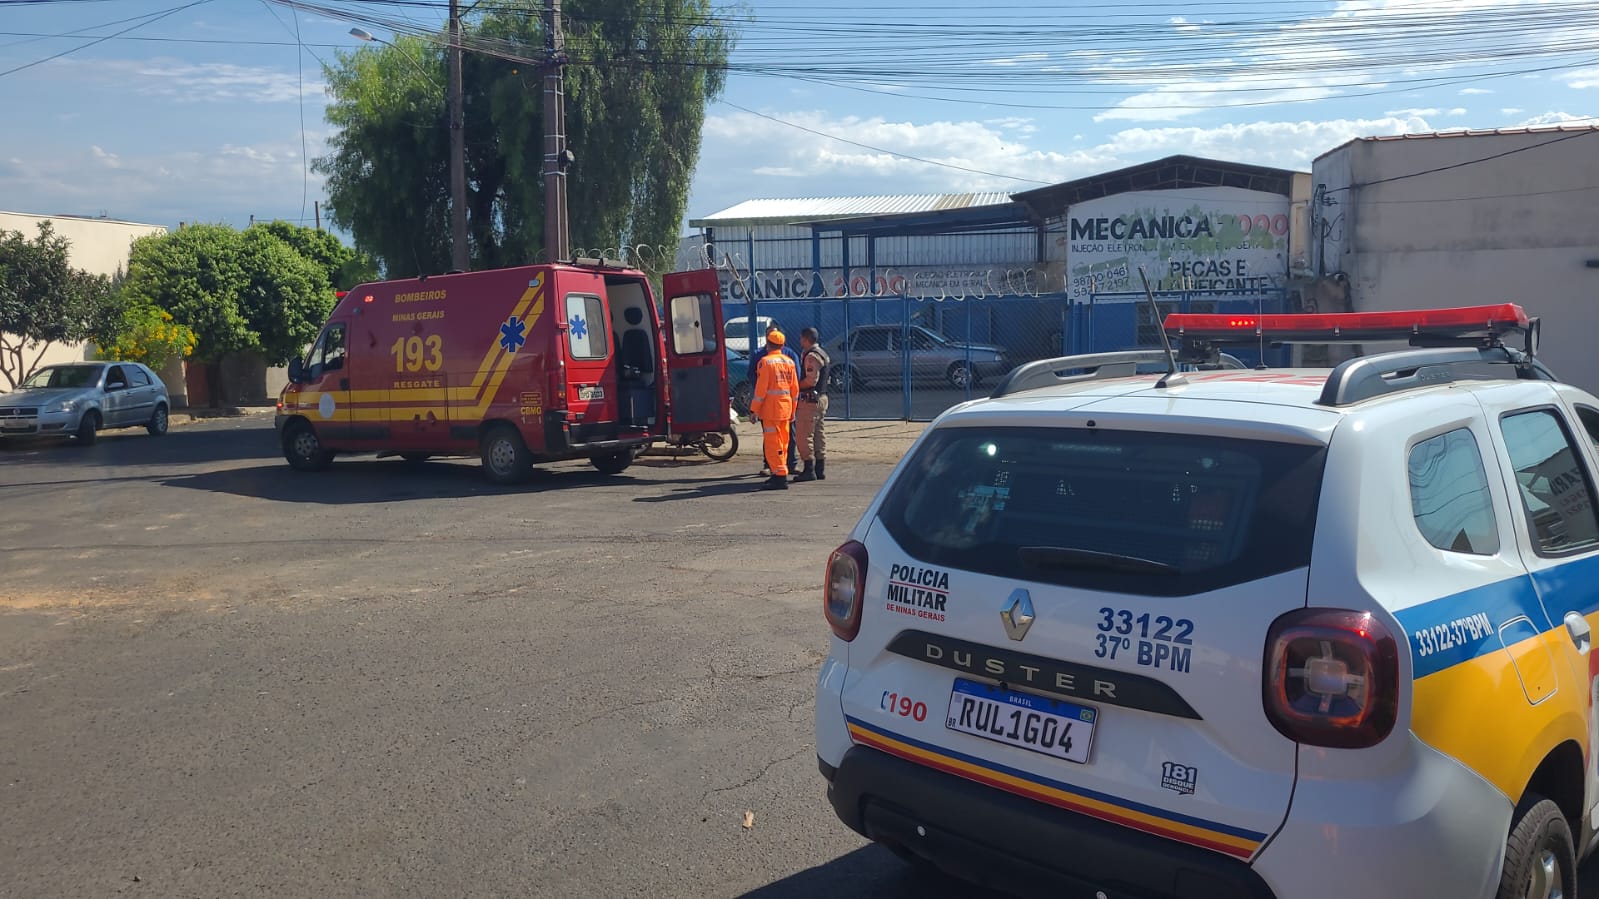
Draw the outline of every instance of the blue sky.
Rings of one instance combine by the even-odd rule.
[[[704,216],[748,198],[1025,189],[1180,152],[1306,170],[1316,155],[1358,135],[1574,122],[1599,114],[1599,0],[1361,0],[1354,2],[1236,0],[1183,4],[1150,0],[1118,6],[1074,3],[984,6],[976,22],[946,0],[887,0],[872,8],[836,0],[753,0],[724,100],[710,108],[688,217]],[[0,72],[78,47],[76,51],[2,76],[7,126],[0,134],[0,209],[38,213],[100,215],[159,224],[280,218],[309,222],[322,185],[305,163],[323,152],[327,135],[319,57],[359,47],[348,22],[259,0],[210,0],[179,9],[180,0],[3,0],[0,4]],[[351,15],[438,24],[440,8],[323,0]],[[173,8],[173,13],[100,43],[88,43]]]

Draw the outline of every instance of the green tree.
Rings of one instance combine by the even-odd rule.
[[[129,305],[149,305],[171,313],[176,322],[194,331],[194,356],[209,364],[232,352],[260,352],[270,364],[277,365],[298,354],[315,335],[335,301],[325,270],[264,227],[256,226],[241,232],[224,225],[196,225],[168,234],[135,240],[123,294]]]
[[[20,232],[0,230],[0,377],[7,387],[14,387],[34,372],[50,345],[61,342],[76,343],[115,334],[121,319],[118,293],[113,290],[111,279],[72,268],[69,262],[70,241],[56,234],[49,222],[40,222],[37,236],[30,240]]]
[[[327,280],[334,289],[348,289],[360,283],[376,280],[380,275],[375,261],[368,255],[345,245],[335,236],[327,232],[278,220],[252,225],[270,233],[319,266],[324,272]]]
[[[566,84],[567,133],[577,160],[568,171],[569,214],[573,247],[674,246],[698,156],[705,105],[721,92],[733,35],[706,0],[568,0]],[[394,45],[342,54],[326,71],[332,97],[326,116],[337,129],[330,154],[318,160],[315,168],[327,177],[330,220],[353,233],[357,247],[374,256],[391,277],[445,271],[450,261],[444,39],[401,38]],[[542,258],[542,77],[536,66],[469,52],[463,66],[469,240],[474,267],[525,264]],[[468,24],[471,43],[514,47],[520,55],[538,56],[545,40],[537,2],[509,0]]]

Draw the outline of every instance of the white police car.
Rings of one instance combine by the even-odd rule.
[[[825,608],[834,637],[817,686],[816,743],[831,802],[845,824],[902,855],[994,887],[1097,897],[1344,899],[1351,897],[1576,897],[1576,862],[1593,848],[1599,817],[1590,623],[1599,611],[1599,529],[1594,510],[1599,398],[1558,382],[1532,357],[1537,329],[1518,306],[1305,316],[1169,316],[1166,326],[1194,362],[1224,342],[1361,341],[1408,336],[1415,348],[1350,360],[1333,369],[1237,370],[1138,375],[1148,352],[1050,360],[1016,369],[991,397],[953,408],[924,432],[828,564]],[[1525,351],[1502,339],[1526,331]]]

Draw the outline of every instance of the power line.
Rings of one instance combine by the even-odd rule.
[[[210,2],[210,0],[192,0],[192,2],[158,13],[111,35],[90,40],[86,43],[0,72],[0,77],[2,77],[40,65],[120,36],[143,26],[168,17],[182,11]]]
[[[860,148],[922,163],[976,174],[1016,181],[1045,185],[1055,182],[1004,174],[941,162],[863,143],[824,132],[744,107],[726,100],[717,100],[722,104],[746,113],[818,136]]]

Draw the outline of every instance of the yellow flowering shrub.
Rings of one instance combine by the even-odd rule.
[[[151,305],[134,305],[126,310],[120,335],[110,346],[102,347],[102,355],[109,359],[141,362],[159,372],[172,358],[186,358],[192,354],[197,342],[196,336],[190,328],[175,321],[170,313]]]

